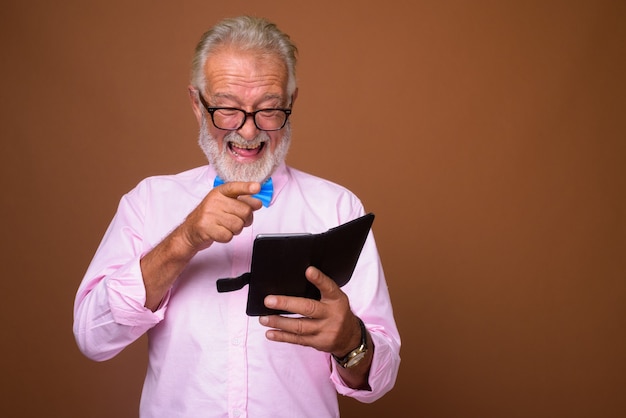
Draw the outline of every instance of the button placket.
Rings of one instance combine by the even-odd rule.
[[[229,332],[230,343],[228,351],[228,401],[230,416],[238,418],[247,416],[248,378],[248,371],[246,345],[249,319],[245,312],[247,303],[247,288],[241,291],[228,293],[228,315],[227,319]],[[252,228],[246,228],[230,242],[233,250],[232,261],[232,273],[235,277],[249,270],[250,256],[252,245]]]

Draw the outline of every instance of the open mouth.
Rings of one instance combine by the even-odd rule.
[[[260,154],[265,147],[266,141],[262,141],[257,143],[244,144],[240,144],[232,142],[228,142],[228,147],[232,154],[233,154],[237,157],[249,158],[254,157]]]

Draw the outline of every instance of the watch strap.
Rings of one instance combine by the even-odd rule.
[[[367,352],[368,349],[367,344],[367,331],[365,326],[362,320],[357,317],[360,326],[361,332],[361,338],[360,345],[343,357],[338,357],[333,354],[332,355],[336,362],[343,368],[347,368],[355,366],[360,362]]]

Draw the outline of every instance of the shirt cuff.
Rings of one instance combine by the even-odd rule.
[[[334,384],[338,393],[355,399],[361,402],[368,403],[374,402],[380,398],[392,388],[395,382],[399,365],[399,357],[394,354],[392,349],[384,336],[370,331],[370,334],[375,348],[368,379],[370,390],[354,389],[347,386],[339,374],[338,369],[338,364],[331,358],[332,367],[331,380]]]
[[[146,295],[145,287],[140,266],[140,262],[141,256],[136,256],[135,258],[105,279],[111,313],[116,323],[129,326],[146,326],[155,325],[163,319],[168,304],[171,291],[168,290],[157,310],[153,312],[149,309],[145,307]]]

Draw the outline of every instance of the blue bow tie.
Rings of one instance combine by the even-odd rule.
[[[273,193],[273,183],[271,178],[270,178],[262,184],[260,192],[256,194],[252,195],[252,197],[256,198],[262,201],[263,206],[268,207],[271,201]],[[213,188],[219,186],[225,183],[219,176],[215,177]]]

